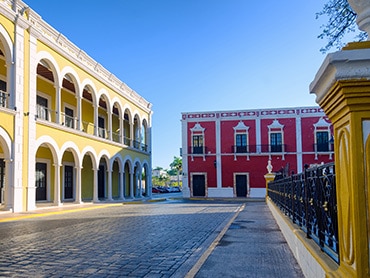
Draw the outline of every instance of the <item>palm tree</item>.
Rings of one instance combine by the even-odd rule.
[[[174,160],[173,161],[170,165],[171,169],[172,169],[176,170],[177,174],[177,182],[179,186],[180,184],[180,180],[179,182],[180,177],[179,179],[181,172],[182,174],[182,158],[174,156]]]

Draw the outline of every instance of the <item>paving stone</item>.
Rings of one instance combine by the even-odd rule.
[[[111,277],[184,277],[210,245],[241,204],[240,202],[205,202],[183,201],[146,203],[139,205],[112,206],[91,210],[84,210],[62,214],[56,214],[17,221],[0,223],[0,277]],[[225,246],[235,244],[237,239],[245,246],[253,247],[264,242],[258,235],[258,228],[243,222],[243,217],[237,217],[235,224],[244,227],[226,236],[222,242]],[[269,244],[265,242],[265,248],[255,253],[258,257],[247,260],[256,264],[275,264],[279,261],[267,255],[272,254],[279,258],[289,251],[281,238]],[[253,220],[274,237],[282,234],[268,221],[268,213],[266,222],[259,223],[258,217]],[[208,274],[212,273],[212,265],[206,264],[200,269]],[[247,212],[254,216],[260,213],[253,209]],[[250,267],[251,274],[255,272],[257,267]],[[253,240],[253,244],[246,242],[246,238]],[[231,251],[227,251],[231,259],[234,255]],[[284,269],[279,266],[278,271]],[[211,275],[207,277],[218,277]]]

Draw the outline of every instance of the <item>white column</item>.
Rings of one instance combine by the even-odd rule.
[[[190,196],[189,180],[188,173],[188,132],[187,123],[188,123],[184,117],[186,117],[186,114],[183,114],[182,123],[182,167],[183,171],[182,182],[182,193],[184,198],[189,198]]]
[[[262,149],[261,151],[261,120],[258,116],[255,120],[256,128],[256,151],[258,154],[261,153]]]
[[[120,178],[119,185],[119,194],[120,194],[119,198],[123,200],[125,199],[124,196],[124,173],[125,172],[121,171],[119,173],[119,180]]]
[[[134,145],[135,136],[134,131],[134,121],[135,120],[131,119],[132,120],[130,124],[130,147],[133,147]]]
[[[143,197],[142,194],[142,182],[141,173],[138,173],[137,179],[138,181],[138,192],[137,190],[138,194],[138,197]]]
[[[130,172],[130,198],[134,198],[134,186],[133,188],[134,184],[134,173]]]
[[[108,138],[111,142],[112,140],[112,114],[113,114],[110,110],[109,108],[107,112],[108,124]]]
[[[96,104],[92,105],[94,106],[94,124],[93,122],[94,126],[94,135],[97,136],[98,134],[98,105]]]
[[[82,167],[78,166],[75,167],[76,177],[76,185],[75,183],[76,188],[75,193],[76,191],[75,199],[75,203],[80,204],[81,202],[81,173]]]
[[[93,202],[99,202],[98,195],[98,170],[97,168],[93,168]]]
[[[221,146],[221,135],[220,118],[219,118],[215,120],[216,144],[216,166],[217,188],[222,188],[222,165]]]
[[[24,72],[25,55],[24,42],[24,36],[26,25],[24,20],[17,13],[14,30],[13,58],[11,67],[12,71],[9,87],[17,112],[14,119],[14,138],[11,155],[13,166],[12,176],[8,179],[13,181],[12,192],[12,197],[9,203],[13,208],[13,212],[19,212],[28,208],[23,206],[24,202],[24,195],[27,189],[23,185],[23,180],[28,178],[27,170],[22,167],[27,164],[28,153],[23,153],[23,143],[28,141],[28,135],[24,133],[24,113],[30,111],[23,111],[29,107],[24,107],[24,90],[25,84],[23,83],[25,79]],[[30,38],[30,46],[32,51],[32,38]],[[33,200],[33,207],[35,204],[35,200]],[[31,57],[33,52],[30,52]]]
[[[114,171],[110,170],[107,170],[108,180],[108,201],[112,201],[113,200],[112,195],[112,172]]]
[[[303,163],[302,144],[302,134],[301,121],[301,117],[300,115],[296,117],[296,143],[297,149],[296,147],[297,163],[297,173],[301,173],[303,170]]]
[[[55,122],[58,124],[60,124],[61,120],[61,88],[58,84],[56,87],[56,107],[55,118]]]
[[[80,131],[81,129],[82,131],[82,115],[81,104],[82,100],[80,96],[80,94],[79,94],[76,96],[77,100],[77,124],[76,129]],[[78,93],[77,91],[76,93]]]
[[[122,144],[124,144],[124,124],[123,126],[124,119],[121,117],[119,117],[120,122],[119,123],[119,130],[120,130],[119,134],[120,138],[119,136],[120,139],[119,142]]]
[[[13,190],[14,190],[13,175],[12,176],[13,170],[13,164],[11,160],[9,159],[4,159],[5,165],[5,171],[6,171],[4,183],[5,185],[3,199],[4,197],[4,206],[5,210],[11,210],[15,207],[13,205],[13,201],[14,201],[12,197],[14,193]]]
[[[61,200],[60,185],[60,181],[61,167],[58,163],[53,165],[54,167],[54,173],[55,171],[54,178],[54,204],[58,206],[62,205],[61,204]]]

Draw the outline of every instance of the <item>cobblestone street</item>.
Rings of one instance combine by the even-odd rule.
[[[226,202],[222,203],[166,201],[160,202],[122,205],[118,204],[112,206],[89,210],[78,211],[0,223],[0,276],[12,277],[184,277],[205,250],[235,213],[242,203]]]

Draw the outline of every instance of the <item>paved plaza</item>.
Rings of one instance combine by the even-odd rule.
[[[179,199],[156,202],[148,202],[133,204],[119,204],[80,206],[70,210],[64,209],[39,211],[30,213],[8,215],[0,214],[0,277],[223,277],[299,277],[303,276],[284,239],[264,202],[212,201],[187,201]]]

